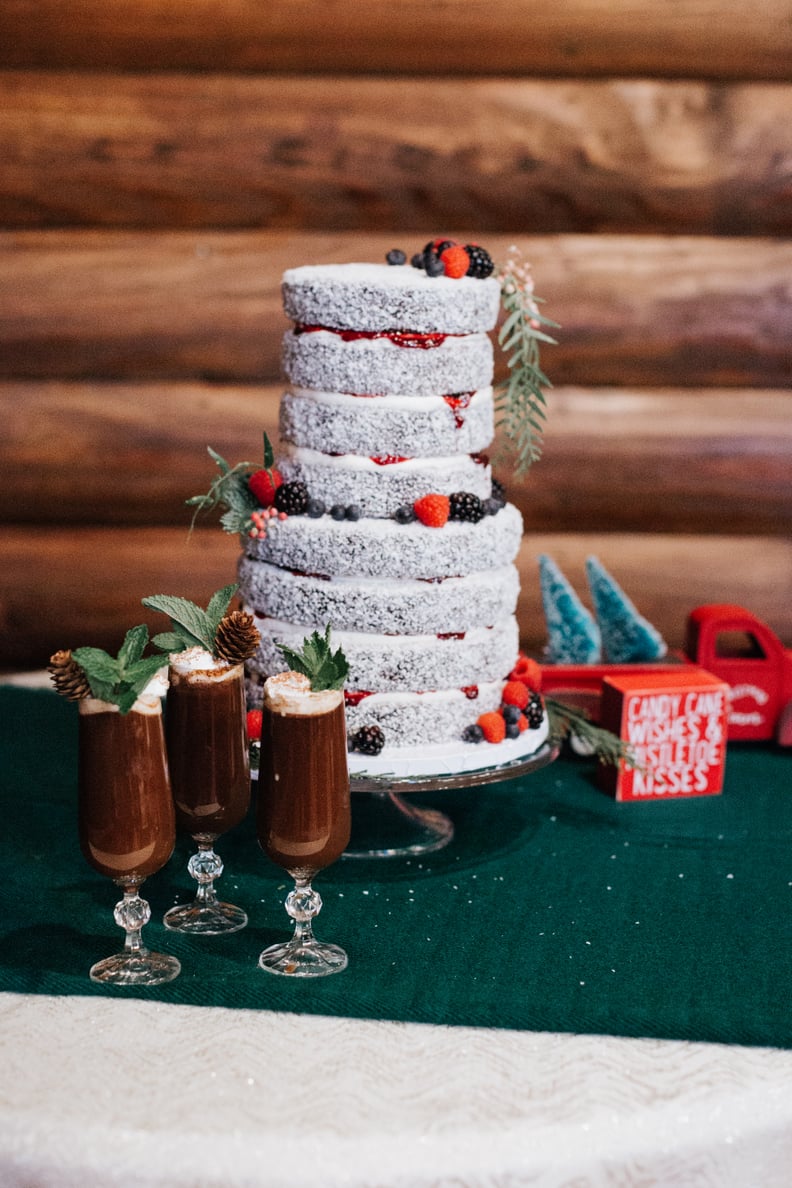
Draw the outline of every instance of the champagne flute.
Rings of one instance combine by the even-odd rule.
[[[188,862],[188,872],[199,883],[194,901],[171,909],[165,914],[164,923],[168,929],[190,934],[218,935],[237,931],[247,925],[247,915],[241,907],[219,900],[214,885],[225,867],[214,849],[215,839],[243,820],[250,804],[250,781],[243,665],[216,659],[198,647],[170,655],[169,684],[166,713],[166,737],[177,826],[190,833],[198,848]]]
[[[313,935],[312,922],[323,903],[311,884],[316,873],[340,858],[350,838],[350,799],[343,692],[339,687],[312,691],[310,679],[302,673],[291,671],[271,677],[265,682],[257,818],[258,842],[271,860],[288,871],[296,884],[285,900],[286,911],[294,921],[294,933],[290,941],[271,946],[261,953],[258,965],[269,972],[297,977],[316,977],[338,972],[347,966],[347,954],[337,945],[319,942]]]
[[[162,868],[172,854],[175,838],[175,819],[167,764],[160,697],[141,694],[127,713],[121,713],[118,705],[89,696],[78,701],[79,720],[79,837],[83,855],[96,871],[113,879],[123,890],[123,899],[115,906],[115,921],[127,934],[123,951],[98,962],[90,970],[91,979],[100,983],[127,986],[153,986],[173,980],[180,972],[180,962],[172,956],[147,950],[140,932],[151,916],[149,905],[138,893],[143,880]]]

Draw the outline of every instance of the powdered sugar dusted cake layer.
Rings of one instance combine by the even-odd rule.
[[[339,332],[320,329],[303,332],[287,331],[283,337],[282,363],[285,376],[294,385],[315,390],[366,395],[414,394],[435,396],[478,389],[490,385],[493,374],[493,349],[489,338],[483,333],[460,336],[441,336],[424,346],[410,345],[410,339],[386,337],[362,338],[346,341]]]
[[[341,647],[349,664],[349,674],[346,685],[348,691],[396,691],[423,692],[428,690],[472,687],[479,682],[496,680],[512,667],[518,650],[518,629],[516,619],[512,616],[490,627],[475,627],[463,633],[392,636],[335,630],[333,634],[334,644]],[[288,666],[276,645],[283,644],[293,649],[299,648],[308,631],[304,625],[257,617],[256,626],[262,635],[259,649],[248,665],[250,671],[266,674],[288,670]]]
[[[244,538],[245,555],[252,560],[260,560],[287,570],[326,576],[437,579],[484,571],[506,565],[516,558],[522,535],[522,517],[516,507],[507,503],[496,515],[486,517],[477,523],[450,521],[440,530],[430,528],[420,523],[400,524],[393,520],[336,521],[326,515],[316,519],[305,516],[289,516],[286,520],[271,520],[265,538]],[[244,584],[240,591],[246,595]]]
[[[348,734],[352,737],[362,726],[378,725],[389,743],[382,755],[391,756],[394,748],[419,746],[429,748],[444,740],[459,740],[465,728],[481,714],[497,710],[501,702],[503,679],[468,687],[420,692],[405,691],[372,693],[359,699],[348,695],[345,713]],[[246,687],[249,706],[258,708],[262,705],[264,676],[250,671]],[[539,746],[546,736],[546,729],[534,732],[535,745]]]
[[[469,334],[493,329],[498,316],[500,301],[500,285],[495,279],[431,277],[421,270],[370,263],[347,263],[338,265],[304,266],[286,271],[281,279],[284,310],[293,322],[356,330],[403,330],[426,333]]]
[[[458,577],[430,580],[402,578],[397,582],[387,578],[343,577],[321,577],[287,570],[243,557],[239,567],[239,581],[255,614],[264,618],[289,620],[303,624],[309,629],[322,629],[330,622],[336,630],[417,635],[442,632],[464,632],[481,625],[492,625],[515,613],[519,591],[519,573],[511,564]]]
[[[281,442],[331,453],[354,453],[365,457],[403,454],[409,457],[425,457],[477,453],[487,448],[494,434],[493,394],[490,386],[478,391],[436,396],[401,395],[360,397],[347,394],[314,391],[300,387],[284,393],[281,400],[279,429]]]
[[[491,490],[491,472],[487,462],[467,455],[454,455],[438,458],[411,458],[395,459],[384,456],[373,458],[351,453],[331,455],[300,447],[283,445],[279,461],[279,471],[286,481],[304,481],[309,490],[322,492],[323,499],[329,505],[355,506],[365,517],[388,517],[405,504],[412,505],[416,500],[429,493],[450,494],[457,491],[472,492],[483,500],[489,497]]]

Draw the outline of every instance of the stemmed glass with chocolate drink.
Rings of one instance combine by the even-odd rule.
[[[316,873],[336,861],[344,851],[350,837],[350,797],[343,692],[342,687],[347,665],[340,651],[334,657],[341,669],[340,675],[311,680],[305,672],[290,671],[271,677],[265,682],[257,815],[258,842],[271,860],[289,872],[296,885],[286,898],[285,909],[296,925],[291,940],[263,950],[258,965],[273,973],[301,977],[323,976],[345,969],[348,955],[337,945],[320,942],[313,936],[312,923],[323,903],[311,884]],[[299,662],[306,656],[283,649],[290,663]],[[322,639],[314,632],[314,641]]]
[[[217,838],[245,819],[250,803],[250,783],[243,665],[216,660],[207,652],[195,647],[170,656],[169,686],[166,710],[166,735],[177,826],[191,835],[198,848],[188,862],[188,872],[199,884],[193,902],[170,909],[163,918],[168,929],[192,934],[215,935],[237,931],[247,924],[247,915],[241,907],[218,899],[215,883],[225,869],[213,846]]]
[[[259,636],[250,613],[227,610],[237,587],[232,584],[214,594],[205,610],[184,598],[164,594],[143,598],[143,605],[169,615],[172,631],[154,636],[154,643],[169,653],[169,684],[166,708],[166,739],[177,826],[192,835],[198,849],[188,862],[189,873],[199,884],[194,902],[168,910],[163,920],[169,929],[190,934],[216,935],[238,931],[248,923],[244,909],[218,899],[214,884],[225,868],[213,847],[216,839],[243,820],[250,804],[250,778],[243,663],[258,648]]]
[[[140,932],[151,916],[149,905],[138,893],[142,882],[165,866],[174,848],[175,822],[164,740],[161,699],[165,691],[164,681],[148,680],[162,657],[139,658],[149,634],[144,626],[129,633],[117,660],[94,648],[59,652],[51,658],[50,671],[59,693],[78,702],[78,804],[80,845],[85,858],[96,871],[110,878],[123,890],[123,898],[115,907],[114,920],[127,934],[123,951],[98,962],[89,970],[92,981],[123,986],[153,986],[173,980],[180,972],[180,962],[172,956],[147,950]],[[103,697],[93,696],[89,678]]]

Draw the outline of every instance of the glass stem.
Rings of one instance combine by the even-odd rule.
[[[290,872],[295,881],[295,888],[287,895],[285,903],[286,911],[295,923],[293,942],[300,945],[309,945],[313,943],[312,920],[322,908],[321,896],[311,886],[312,873]]]
[[[197,853],[193,854],[188,863],[188,871],[198,884],[196,895],[196,901],[203,906],[210,906],[217,903],[217,897],[214,885],[215,880],[223,873],[224,867],[222,861],[212,848],[216,835],[201,834],[194,837],[198,847]]]
[[[142,928],[149,921],[151,913],[149,903],[139,896],[140,881],[123,884],[124,898],[116,904],[114,912],[115,923],[125,931],[125,953],[145,956],[148,951],[142,941]]]

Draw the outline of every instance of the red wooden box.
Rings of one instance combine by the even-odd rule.
[[[630,745],[642,771],[625,765],[601,765],[601,784],[619,801],[662,800],[719,794],[723,786],[729,701],[729,684],[700,668],[685,667],[676,672],[644,673],[606,677],[603,683],[601,724]]]

